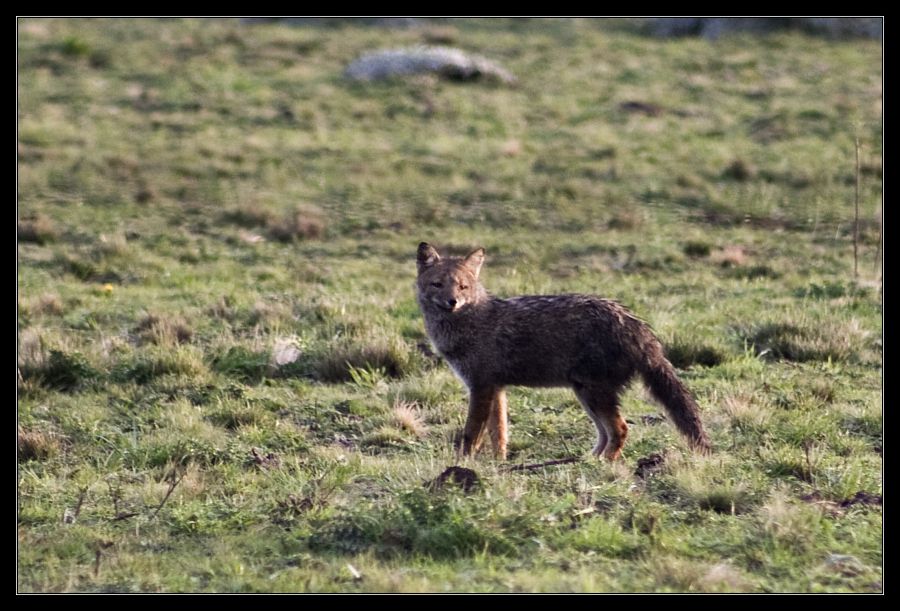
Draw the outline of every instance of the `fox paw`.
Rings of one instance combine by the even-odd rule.
[[[592,455],[598,458],[602,456],[607,444],[605,439],[597,442],[592,450]]]

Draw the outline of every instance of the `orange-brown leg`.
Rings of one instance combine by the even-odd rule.
[[[613,462],[620,457],[628,432],[628,428],[626,423],[616,406],[615,412],[608,412],[604,414],[607,418],[605,423],[610,439],[604,451],[604,457]]]
[[[505,460],[507,456],[508,426],[508,410],[506,392],[502,389],[498,389],[495,393],[488,420],[488,428],[494,452],[495,457],[500,460]]]
[[[468,417],[464,428],[463,441],[461,449],[464,456],[474,455],[481,445],[488,420],[494,400],[496,389],[488,387],[489,388],[474,388],[470,389]]]

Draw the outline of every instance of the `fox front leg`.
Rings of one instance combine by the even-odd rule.
[[[468,415],[464,430],[461,450],[464,456],[470,456],[477,452],[483,440],[488,419],[491,413],[491,408],[495,401],[496,389],[492,388],[472,388],[470,391]]]

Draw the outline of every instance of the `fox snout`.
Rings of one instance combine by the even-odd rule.
[[[451,276],[443,277],[435,275],[424,279],[420,278],[419,287],[420,296],[429,303],[446,312],[455,313],[465,306],[472,302],[466,291],[470,288],[466,284]],[[465,288],[460,287],[461,283]]]
[[[466,304],[465,299],[460,297],[454,296],[447,297],[441,296],[432,296],[432,302],[439,307],[445,310],[452,312],[457,311]]]

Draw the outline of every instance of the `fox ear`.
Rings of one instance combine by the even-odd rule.
[[[476,278],[477,278],[485,258],[485,248],[478,248],[465,257],[464,263],[474,274]]]
[[[418,247],[417,256],[417,269],[420,274],[425,270],[438,262],[441,258],[436,249],[426,242],[421,242]]]

